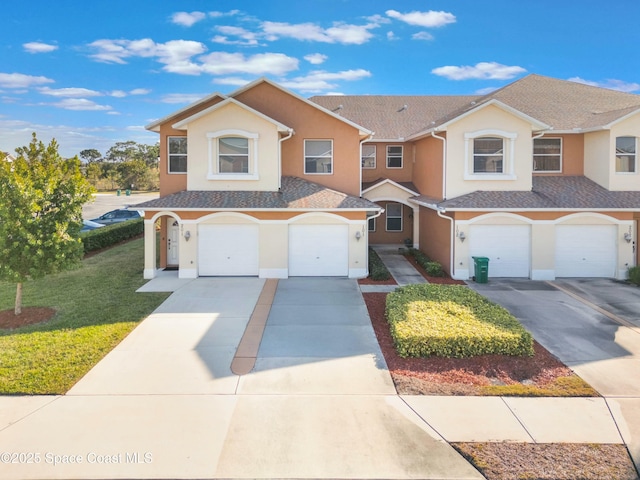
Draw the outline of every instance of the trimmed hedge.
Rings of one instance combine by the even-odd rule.
[[[628,269],[628,271],[629,281],[634,284],[640,286],[640,266],[636,266]]]
[[[108,247],[141,234],[144,232],[144,223],[143,219],[137,219],[135,220],[129,220],[100,228],[81,233],[80,236],[84,246],[84,252],[86,253]]]
[[[530,356],[534,355],[532,335],[506,309],[492,302],[464,285],[415,284],[399,288],[387,296],[386,313],[394,343],[398,354],[403,357],[417,357],[436,356],[462,358],[488,354],[496,354],[516,356]]]
[[[391,274],[390,273],[373,248],[369,247],[369,278],[376,281],[387,280],[391,278]]]
[[[445,275],[444,271],[441,264],[435,261],[433,261],[425,254],[422,251],[412,248],[408,251],[415,259],[418,264],[425,270],[428,275],[435,277],[441,277]]]

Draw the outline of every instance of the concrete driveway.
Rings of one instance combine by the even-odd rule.
[[[564,279],[553,282],[538,282],[516,279],[491,279],[487,284],[470,283],[471,287],[493,301],[502,305],[518,318],[533,335],[535,339],[603,395],[636,464],[640,468],[640,288],[605,279]]]
[[[0,398],[0,452],[38,452],[40,461],[2,464],[0,478],[387,478],[482,479],[481,475],[446,443],[409,405],[396,395],[355,280],[339,279],[291,279],[279,281],[253,373],[240,377],[229,369],[235,352],[265,282],[256,278],[202,278],[177,282],[179,289],[63,397]]]

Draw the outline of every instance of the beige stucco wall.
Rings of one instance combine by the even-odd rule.
[[[438,138],[430,137],[426,137],[415,142],[415,160],[413,168],[413,182],[416,186],[421,194],[438,199],[442,199],[444,195],[443,190],[443,154],[445,141]],[[446,138],[446,133],[439,133],[437,137]]]
[[[549,280],[555,278],[556,226],[561,225],[616,225],[618,238],[616,278],[625,278],[627,269],[637,263],[633,249],[633,245],[624,241],[624,234],[636,228],[631,214],[625,214],[622,218],[596,213],[585,213],[566,214],[547,219],[532,219],[522,215],[506,213],[494,213],[483,215],[468,219],[461,219],[456,216],[455,230],[468,232],[470,225],[531,225],[531,278],[535,280]],[[461,242],[456,239],[454,256],[455,278],[468,279],[474,268],[469,263],[469,242]]]
[[[479,190],[501,190],[526,191],[532,188],[532,130],[531,125],[520,118],[494,105],[490,105],[456,121],[447,128],[446,197],[452,198]],[[513,146],[513,155],[509,154],[510,148],[510,141],[506,137],[504,141],[505,153],[503,174],[492,175],[488,174],[473,175],[473,140],[469,140],[465,149],[465,134],[486,132],[485,136],[497,136],[496,130],[516,135]],[[465,167],[468,174],[465,180]],[[513,170],[509,167],[512,160]]]
[[[251,215],[242,213],[228,212],[219,212],[195,218],[180,219],[179,253],[179,277],[184,278],[194,278],[198,276],[198,226],[205,224],[227,224],[231,225],[244,224],[257,225],[259,230],[259,276],[265,278],[286,278],[288,274],[289,250],[289,226],[293,224],[320,225],[348,225],[348,272],[350,278],[365,278],[368,274],[367,222],[365,212],[347,212],[343,215],[328,213],[311,213],[289,212],[287,218],[278,219],[270,218],[263,218],[262,212],[255,212]],[[153,278],[157,269],[155,243],[155,229],[152,222],[161,214],[157,213],[145,219],[145,278]],[[185,231],[190,231],[189,241],[185,237]],[[161,244],[160,248],[166,249],[166,244]],[[355,232],[359,232],[359,240]]]
[[[616,137],[625,136],[636,137],[636,147],[640,150],[640,113],[639,113],[613,126],[611,130],[611,143],[610,147],[611,163],[610,167],[611,173],[609,190],[632,191],[640,191],[640,152],[636,151],[636,169],[635,173],[615,173],[615,149]]]
[[[188,139],[188,161],[187,190],[242,190],[277,191],[279,184],[279,134],[275,124],[233,103],[229,103],[189,123],[187,127]],[[259,136],[256,141],[252,138],[248,138],[249,152],[249,175],[255,175],[257,179],[242,180],[236,179],[229,180],[208,178],[211,173],[216,174],[217,154],[217,139],[208,139],[208,135],[224,131],[240,131]],[[233,176],[240,179],[243,175],[227,174],[218,177]],[[242,133],[228,134],[242,136]]]

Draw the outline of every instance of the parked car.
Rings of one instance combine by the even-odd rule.
[[[90,221],[95,222],[105,225],[109,225],[129,220],[141,218],[142,216],[142,212],[135,210],[118,209],[108,212],[101,216]]]
[[[84,232],[96,229],[97,228],[103,227],[106,225],[89,220],[83,220],[83,225],[80,232]]]

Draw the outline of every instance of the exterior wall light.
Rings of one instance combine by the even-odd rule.
[[[355,236],[356,240],[359,241],[362,235],[360,231],[358,231],[360,230],[356,231]]]
[[[466,236],[464,232],[462,231],[460,232],[459,232],[458,236],[461,242],[464,242],[466,238]]]
[[[191,235],[190,231],[187,230],[184,234],[184,237],[187,242],[188,242],[191,237]]]
[[[629,243],[631,242],[632,238],[632,234],[628,232],[626,232],[623,237],[626,242]]]

